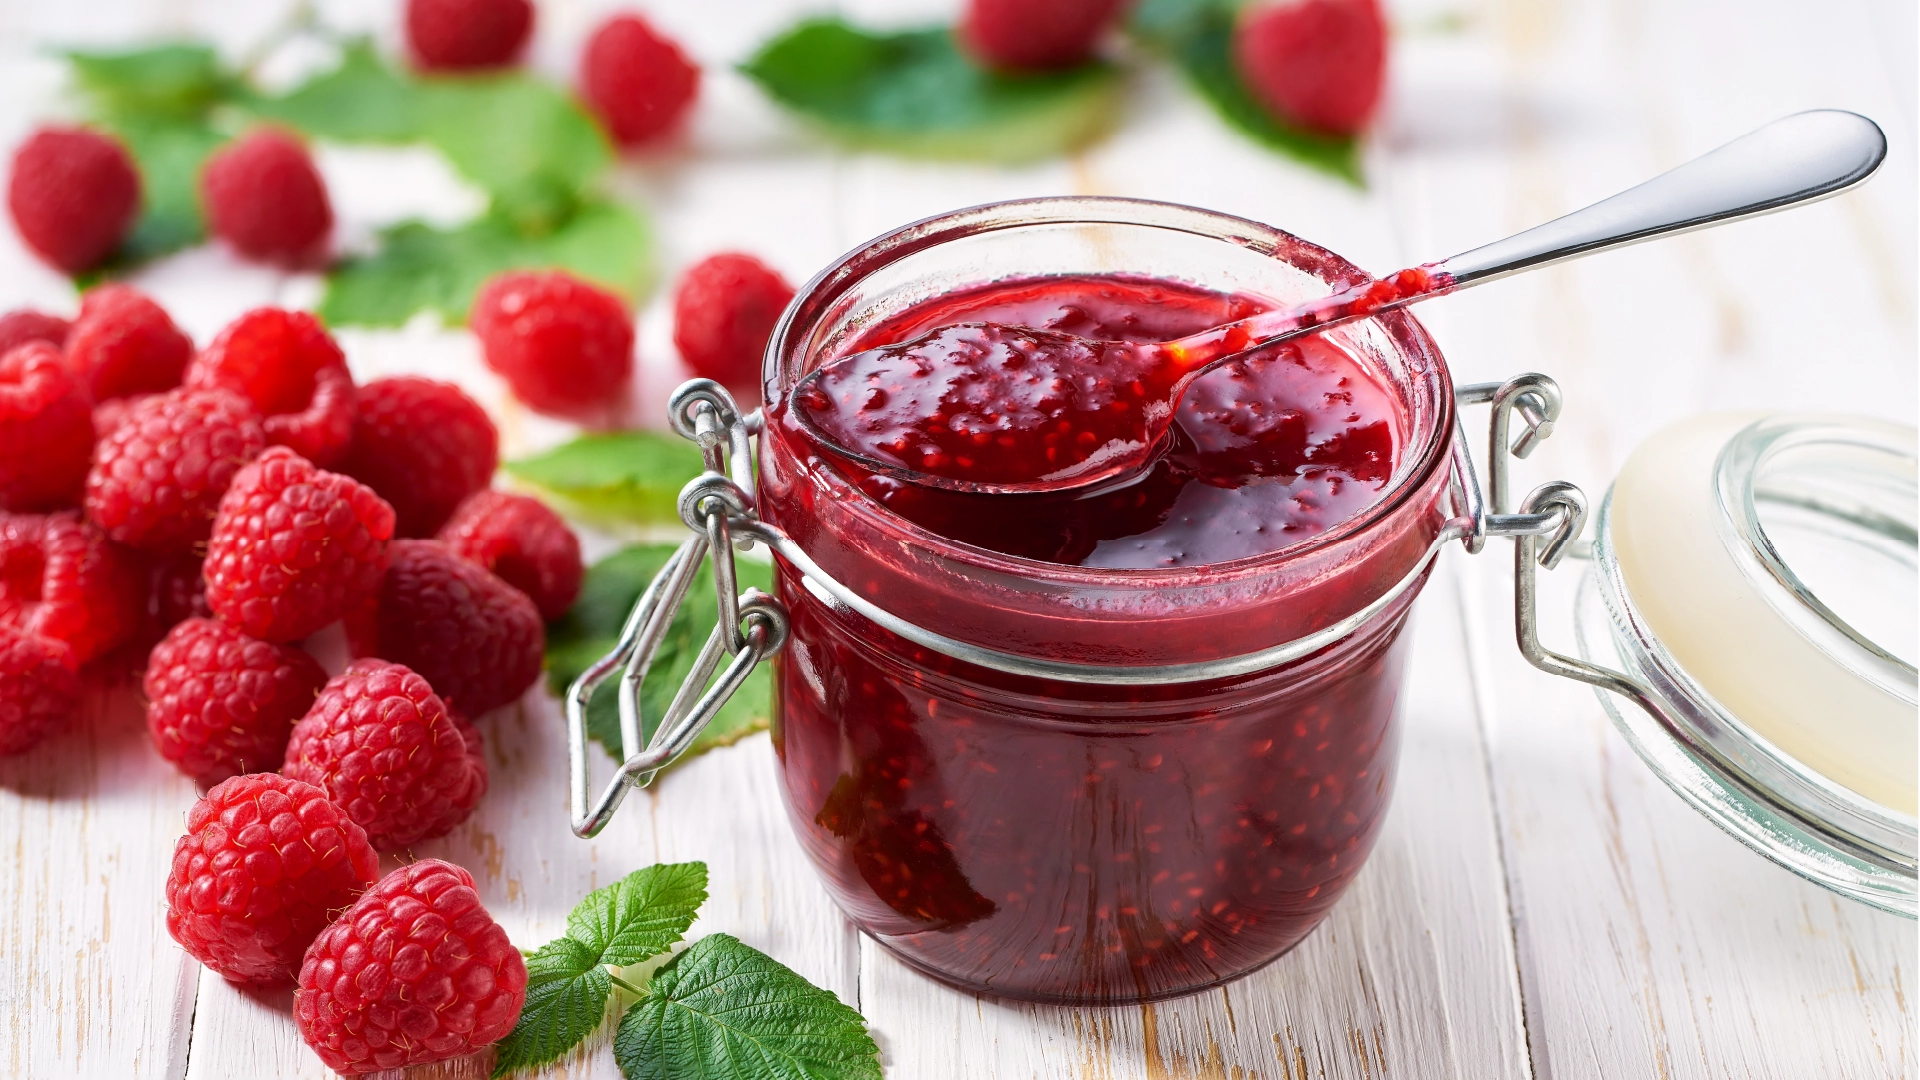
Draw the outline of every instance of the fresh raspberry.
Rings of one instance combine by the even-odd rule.
[[[957,31],[960,42],[971,55],[990,68],[1016,72],[1053,70],[1077,66],[1090,58],[1100,38],[1115,19],[1123,0],[968,0]]]
[[[72,648],[76,665],[87,663],[130,639],[141,625],[144,580],[141,567],[132,553],[111,543],[97,527],[71,511],[45,515],[0,514],[0,625],[62,641]]]
[[[378,858],[361,829],[317,787],[269,772],[237,776],[213,787],[189,810],[186,834],[177,842],[166,887],[168,933],[191,955],[232,983],[274,986],[290,983],[298,971],[304,951],[338,913],[350,907],[379,877]]]
[[[315,318],[304,312],[262,307],[246,313],[225,328],[188,366],[184,381],[189,388],[220,387],[246,396],[263,416],[268,444],[287,446],[322,468],[333,468],[343,456],[352,438],[355,390],[343,352]]]
[[[105,440],[129,414],[134,406],[160,396],[156,394],[136,394],[127,396],[106,399],[95,404],[92,410],[92,421],[96,444]]]
[[[519,56],[531,35],[535,12],[530,0],[407,0],[405,25],[408,47],[418,67],[430,70],[459,70],[497,67],[509,64]]]
[[[729,253],[712,256],[689,269],[680,280],[674,299],[674,342],[687,366],[696,374],[744,392],[750,390],[757,401],[762,356],[775,326],[795,291],[776,271],[750,255]]]
[[[334,217],[325,185],[304,144],[292,135],[277,129],[262,127],[230,143],[211,155],[201,176],[201,194],[211,232],[229,243],[245,257],[290,265],[310,262],[323,253]]]
[[[303,1038],[330,1069],[349,1075],[442,1061],[469,1055],[504,1037],[517,1021],[526,997],[527,971],[523,957],[480,902],[468,871],[438,859],[425,859],[397,870],[382,879],[313,942],[300,969],[293,1013]]]
[[[374,611],[349,621],[348,630],[356,655],[371,655],[406,664],[426,678],[452,706],[474,717],[518,699],[539,677],[544,653],[544,628],[539,611],[528,596],[472,561],[460,557],[438,541],[402,540],[393,544],[389,568],[381,581]]]
[[[110,284],[91,289],[83,298],[80,312],[66,341],[67,366],[86,382],[96,402],[115,397],[168,390],[180,385],[182,373],[193,352],[192,340],[179,329],[161,307],[144,294],[126,285]]]
[[[29,137],[15,152],[8,194],[9,209],[23,241],[47,262],[71,275],[93,268],[118,248],[136,222],[141,202],[141,181],[131,158],[120,142],[98,132],[73,128],[42,128]]]
[[[511,271],[496,276],[482,287],[473,304],[469,325],[480,340],[487,365],[506,380],[517,397],[536,411],[571,418],[598,418],[615,406],[633,371],[634,324],[623,302],[616,296],[561,271]]]
[[[71,328],[70,320],[29,309],[18,309],[0,316],[0,355],[10,352],[15,348],[33,341],[43,341],[62,349]]]
[[[93,451],[94,433],[91,404],[85,387],[68,371],[56,347],[37,340],[0,355],[0,510],[39,510],[75,504]]]
[[[380,660],[358,660],[326,684],[292,732],[281,773],[322,787],[366,831],[375,849],[399,852],[418,842],[443,836],[466,819],[485,792],[489,781],[476,730],[451,711],[425,678],[405,666]]]
[[[432,536],[464,498],[488,485],[498,464],[498,433],[483,409],[456,386],[410,375],[373,381],[358,390],[352,444],[340,470],[366,483],[395,507],[398,536]]]
[[[282,764],[292,727],[308,711],[328,677],[318,662],[300,649],[255,640],[214,619],[190,618],[176,625],[150,653],[144,680],[148,729],[160,754],[203,787],[241,773],[275,770]]]
[[[207,601],[217,616],[255,638],[286,643],[309,635],[363,602],[379,583],[394,525],[394,509],[371,489],[347,477],[320,470],[285,447],[272,447],[239,472],[219,505],[203,565]]]
[[[101,442],[86,482],[85,505],[88,515],[116,541],[148,552],[187,553],[209,536],[219,504],[238,471],[265,449],[266,441],[259,418],[246,399],[222,389],[182,389],[149,398],[129,408],[114,429]]]
[[[604,21],[590,36],[581,61],[581,97],[623,148],[642,144],[674,128],[698,96],[701,72],[676,43],[658,33],[646,20],[635,14],[621,14]]]
[[[1256,99],[1277,116],[1308,129],[1334,135],[1355,135],[1366,126],[1381,96],[1386,64],[1386,25],[1378,0],[1285,0],[1279,3],[1246,9],[1234,34],[1233,55],[1238,74]]]
[[[526,496],[483,490],[466,499],[436,537],[455,554],[476,562],[533,600],[543,618],[550,622],[568,612],[578,595],[584,571],[578,539],[561,518],[544,504]]]
[[[0,625],[0,757],[23,753],[42,741],[54,728],[67,724],[78,704],[81,689],[71,650],[65,643]]]

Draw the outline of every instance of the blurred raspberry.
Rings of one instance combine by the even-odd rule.
[[[168,932],[189,954],[233,984],[275,986],[289,983],[299,970],[303,954],[336,913],[349,907],[378,877],[378,858],[360,829],[316,787],[271,773],[260,773],[230,778],[206,793],[188,813],[186,834],[177,843],[165,888]]]
[[[622,299],[561,271],[512,271],[495,276],[481,289],[472,306],[470,325],[482,344],[487,365],[506,380],[518,398],[536,411],[571,418],[596,418],[618,407],[633,369],[634,324]]]
[[[483,409],[456,386],[410,375],[372,381],[358,391],[353,440],[340,470],[366,483],[393,505],[397,518],[397,536],[431,537],[466,496],[489,485],[498,463],[498,433]]]
[[[1114,21],[1125,0],[968,0],[956,36],[971,55],[988,67],[1013,72],[1054,70],[1076,66],[1090,59],[1100,38]]]
[[[85,387],[68,371],[57,348],[43,341],[34,341],[0,355],[0,510],[42,510],[76,504],[93,450],[94,434],[90,400]]]
[[[192,342],[153,299],[127,285],[107,284],[87,291],[64,350],[68,367],[86,382],[95,401],[121,396],[169,390],[179,385],[182,373],[193,352]]]
[[[148,728],[159,754],[204,787],[241,773],[278,770],[294,724],[307,713],[328,676],[312,657],[296,648],[259,641],[213,619],[191,618],[177,624],[149,655],[144,681]]]
[[[674,298],[674,340],[684,362],[696,375],[718,381],[745,398],[748,408],[759,399],[758,384],[763,354],[774,327],[795,292],[778,273],[748,254],[727,253],[714,255],[690,268],[682,277]]]
[[[43,341],[61,349],[72,326],[69,320],[30,309],[18,309],[0,316],[0,355],[4,355],[21,345],[36,341]]]
[[[344,455],[353,435],[354,388],[343,352],[319,322],[309,313],[262,307],[246,313],[227,326],[188,366],[184,382],[192,388],[220,387],[244,395],[262,415],[268,444],[287,446],[321,468],[333,468]]]
[[[218,617],[253,637],[286,643],[309,635],[365,601],[379,583],[394,522],[393,509],[372,490],[347,477],[320,470],[285,447],[272,447],[238,472],[219,508],[208,544],[204,570],[207,601]]]
[[[1243,12],[1232,43],[1236,69],[1253,96],[1275,115],[1315,131],[1333,135],[1355,135],[1365,128],[1381,97],[1386,65],[1386,22],[1377,0],[1284,0],[1278,3],[1252,6]]]
[[[532,33],[535,12],[530,0],[407,0],[405,24],[408,47],[418,67],[431,70],[457,70],[497,67],[509,64],[519,56]]]
[[[143,393],[121,397],[111,398],[96,403],[92,410],[92,421],[96,443],[103,441],[114,431],[136,405],[155,398],[160,395]]]
[[[36,131],[15,151],[7,201],[16,226],[26,244],[50,264],[71,275],[98,265],[118,248],[137,220],[141,199],[141,179],[127,151],[116,140],[92,130],[48,127]]]
[[[484,490],[467,498],[437,535],[451,552],[481,565],[532,599],[544,620],[551,621],[565,615],[578,595],[584,571],[578,539],[564,521],[542,502],[525,496]]]
[[[488,777],[476,730],[451,712],[425,678],[401,664],[360,659],[327,683],[304,717],[294,726],[281,773],[322,787],[367,833],[376,850],[401,851],[416,843],[445,835],[468,817],[487,789]]]
[[[145,582],[139,562],[132,553],[111,543],[95,525],[82,519],[77,512],[67,511],[48,515],[0,514],[0,625],[62,641],[72,648],[76,664],[83,665],[130,639],[140,626]]]
[[[626,148],[644,143],[674,128],[698,95],[701,71],[674,42],[658,33],[646,20],[635,14],[621,14],[608,19],[593,32],[582,55],[580,94],[592,111],[600,118],[615,141]]]
[[[181,389],[148,398],[128,408],[120,421],[101,442],[86,483],[85,505],[88,515],[116,541],[148,552],[188,553],[209,536],[219,504],[239,469],[265,449],[265,438],[257,414],[244,398],[222,389]]]
[[[19,754],[31,749],[57,728],[67,725],[78,706],[81,687],[70,648],[59,641],[26,633],[0,623],[0,757]]]
[[[325,185],[305,145],[291,134],[274,128],[260,128],[228,144],[210,156],[201,177],[201,193],[211,231],[248,258],[293,265],[309,262],[323,254],[334,219]]]
[[[328,1067],[348,1076],[469,1056],[504,1037],[517,1021],[526,997],[527,972],[524,958],[482,905],[466,870],[433,858],[398,869],[380,881],[315,940],[300,969],[293,1013],[303,1038]]]
[[[539,677],[544,655],[544,625],[532,599],[478,564],[457,555],[437,541],[403,540],[393,543],[389,567],[378,589],[375,610],[349,621],[348,629],[356,655],[370,655],[405,664],[425,677],[450,705],[472,718],[518,699]]]

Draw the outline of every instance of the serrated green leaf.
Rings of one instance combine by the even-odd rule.
[[[649,996],[631,1007],[622,1018],[614,1042],[615,1058],[627,1080],[675,1080],[692,1077],[732,1080],[881,1080],[878,1050],[860,1014],[778,962],[726,934],[711,934],[696,943],[653,975]]]
[[[1240,0],[1142,0],[1129,21],[1128,32],[1142,44],[1174,63],[1192,86],[1228,124],[1258,142],[1360,187],[1363,183],[1357,139],[1319,134],[1295,127],[1273,116],[1251,95],[1236,72],[1230,48]]]
[[[133,157],[142,181],[142,210],[134,229],[115,256],[116,264],[136,263],[197,244],[207,235],[199,195],[199,177],[207,159],[227,138],[203,121],[185,116],[122,114],[107,118],[103,123],[125,146]]]
[[[427,123],[425,98],[418,83],[389,66],[365,40],[346,45],[338,65],[281,95],[252,95],[245,104],[254,115],[292,125],[315,137],[347,142],[410,142],[424,139]]]
[[[693,443],[672,434],[646,431],[628,431],[584,436],[539,455],[509,462],[504,466],[510,474],[574,505],[588,516],[647,524],[678,522],[677,500],[681,488],[704,469],[701,453]]]
[[[122,51],[73,50],[63,54],[71,66],[77,87],[102,117],[129,115],[149,117],[163,115],[197,118],[232,89],[234,80],[224,71],[213,48],[201,43],[179,42]]]
[[[549,627],[547,660],[550,682],[559,694],[595,660],[613,648],[630,609],[675,548],[672,544],[633,545],[609,556],[588,569],[579,600],[568,614]],[[717,619],[716,597],[710,567],[701,570],[667,632],[643,683],[640,701],[644,735],[650,736],[688,672]],[[708,750],[727,745],[769,726],[772,698],[770,669],[764,664],[741,685],[677,764]],[[615,679],[601,685],[590,700],[586,718],[588,733],[616,759],[622,758]],[[772,566],[738,558],[735,567],[740,587],[772,592]]]
[[[457,228],[439,229],[415,221],[384,231],[378,252],[346,260],[331,272],[318,312],[333,325],[398,326],[420,310],[437,312],[450,323],[464,323],[474,293],[486,279],[506,269],[558,267],[598,283],[633,302],[645,291],[651,276],[651,235],[643,218],[634,209],[615,203],[591,203],[579,208],[552,232],[533,236],[492,212]]]
[[[1078,148],[1102,136],[1115,122],[1122,81],[1120,70],[1100,61],[1064,72],[1019,76],[998,74],[977,66],[960,51],[946,28],[890,33],[871,33],[834,18],[807,20],[768,43],[741,68],[772,97],[846,144],[916,157],[1011,162],[1035,160]]]
[[[659,864],[637,870],[612,885],[590,893],[569,914],[568,933],[527,956],[528,982],[525,1004],[512,1032],[499,1044],[493,1076],[553,1061],[575,1047],[602,1024],[612,983],[607,965],[630,966],[664,953],[683,936],[706,897],[707,872],[704,863]]]

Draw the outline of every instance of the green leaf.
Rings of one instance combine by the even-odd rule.
[[[609,967],[636,964],[663,953],[682,938],[706,898],[707,872],[704,863],[661,864],[637,870],[614,884],[590,893],[570,914],[568,933],[529,955],[527,997],[516,1026],[499,1045],[493,1076],[552,1061],[571,1050],[602,1024],[611,987]]]
[[[199,176],[208,157],[226,141],[226,137],[202,121],[183,116],[123,114],[106,119],[105,126],[126,145],[141,176],[143,203],[140,218],[114,259],[119,264],[139,262],[199,243],[207,235],[199,197]]]
[[[486,279],[506,269],[559,267],[594,281],[634,302],[646,289],[651,277],[651,235],[639,212],[615,203],[590,203],[580,207],[552,232],[531,235],[495,212],[453,229],[437,229],[419,222],[407,222],[385,231],[377,253],[344,261],[331,272],[318,312],[332,325],[398,326],[420,310],[436,311],[451,324],[464,323],[474,293]]]
[[[1294,127],[1275,117],[1253,97],[1238,77],[1231,53],[1232,35],[1240,0],[1142,0],[1129,21],[1129,32],[1135,39],[1175,64],[1193,87],[1228,124],[1254,140],[1358,186],[1363,184],[1357,141],[1351,137],[1329,136]]]
[[[671,434],[642,431],[587,435],[540,455],[506,463],[505,468],[512,475],[561,498],[590,516],[642,523],[678,522],[677,500],[681,488],[704,469],[700,451],[693,443]]]
[[[674,550],[674,544],[645,544],[623,549],[589,567],[575,608],[549,627],[547,662],[551,683],[559,694],[595,660],[612,649],[634,603]],[[650,736],[689,671],[717,620],[716,596],[710,567],[702,567],[664,638],[642,686],[640,701],[644,735]],[[745,681],[695,741],[680,763],[708,750],[727,745],[769,726],[772,702],[771,674],[764,664]],[[588,733],[616,759],[622,758],[615,678],[597,688],[587,710]],[[772,567],[766,563],[736,559],[738,586],[772,592]]]
[[[232,89],[233,80],[222,68],[211,45],[182,42],[125,51],[68,51],[64,55],[71,65],[77,87],[89,99],[97,114],[108,117],[121,115],[199,117]]]
[[[357,41],[344,47],[340,65],[279,96],[251,96],[245,104],[254,115],[292,125],[315,137],[347,142],[404,142],[424,140],[427,124],[425,96],[416,81],[399,73],[382,60],[367,41]]]
[[[695,943],[653,975],[649,996],[632,1006],[622,1018],[614,1042],[615,1058],[627,1080],[676,1080],[687,1077],[735,1080],[881,1080],[878,1050],[860,1014],[779,963],[726,934],[712,934]]]
[[[741,68],[771,97],[849,145],[926,158],[1018,162],[1048,157],[1088,144],[1107,132],[1115,120],[1122,82],[1119,69],[1099,61],[1069,71],[1025,76],[998,75],[974,64],[960,51],[946,28],[881,34],[868,32],[834,18],[808,20],[768,43]]]

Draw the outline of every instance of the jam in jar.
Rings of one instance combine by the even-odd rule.
[[[1192,991],[1247,973],[1303,939],[1360,869],[1382,822],[1394,776],[1403,623],[1442,525],[1451,397],[1441,359],[1418,324],[1400,313],[1286,344],[1205,376],[1182,400],[1171,445],[1146,476],[1090,494],[972,495],[916,487],[860,471],[810,443],[788,413],[787,389],[819,363],[965,321],[1052,328],[1095,340],[1160,342],[1364,279],[1349,263],[1280,232],[1204,211],[1119,200],[1061,199],[978,208],[910,227],[852,255],[808,286],[770,346],[757,499],[760,516],[784,530],[832,581],[815,581],[783,562],[778,579],[792,634],[776,665],[775,744],[794,829],[839,904],[861,929],[919,968],[972,991],[1071,1004],[1144,1001]],[[965,658],[894,634],[833,599],[843,589],[940,638],[1053,665],[1039,672]]]

